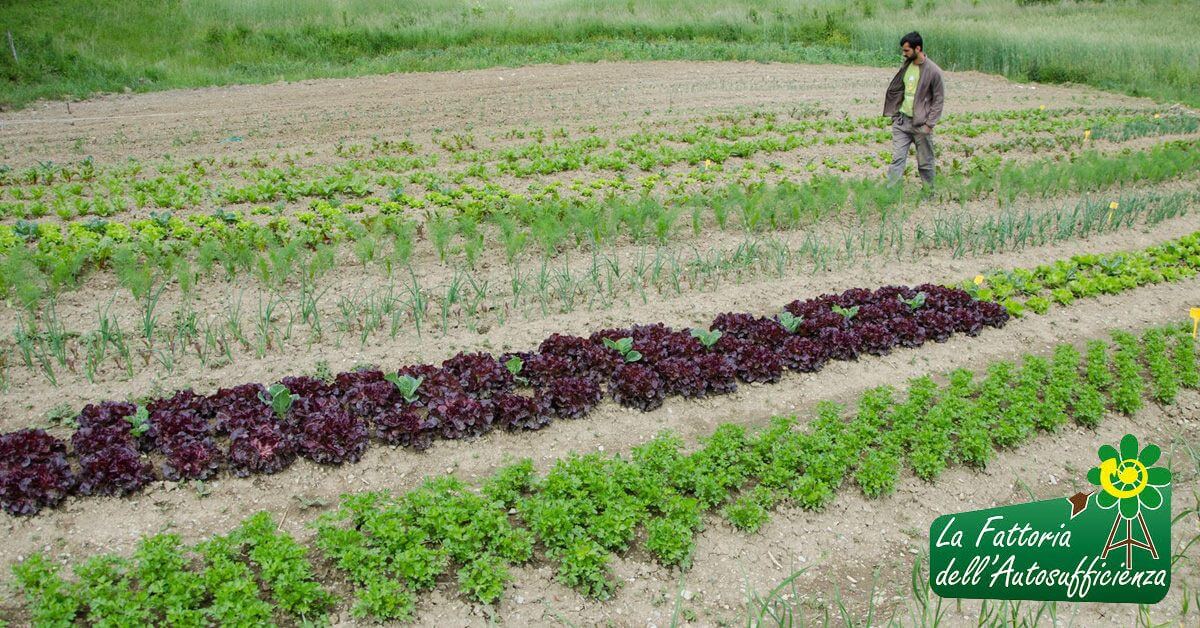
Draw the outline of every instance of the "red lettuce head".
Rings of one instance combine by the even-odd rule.
[[[599,403],[602,393],[600,387],[593,379],[585,377],[563,377],[551,381],[539,388],[540,400],[551,413],[561,418],[568,419],[581,418]]]
[[[75,484],[75,478],[67,461],[65,443],[40,429],[25,429],[0,435],[0,508],[14,515],[33,515],[45,507],[53,507],[62,501]]]
[[[619,367],[614,374],[611,386],[613,398],[622,405],[636,408],[643,411],[648,411],[661,406],[665,397],[663,383],[660,377],[649,367],[638,363],[628,363]]]
[[[292,463],[296,457],[296,448],[291,438],[287,436],[278,423],[265,421],[239,427],[231,433],[228,459],[236,476],[243,477],[252,474],[271,474],[281,471]]]

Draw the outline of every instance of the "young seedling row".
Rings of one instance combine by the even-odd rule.
[[[474,269],[489,244],[498,242],[510,264],[533,248],[546,258],[579,247],[601,247],[621,241],[666,243],[713,229],[734,229],[754,233],[797,228],[852,210],[861,218],[894,214],[906,204],[904,187],[889,187],[879,179],[817,175],[803,182],[726,183],[664,201],[644,192],[572,200],[555,196],[533,200],[498,198],[496,206],[461,209],[407,207],[396,201],[370,199],[373,210],[360,219],[351,216],[368,211],[366,202],[337,205],[320,199],[291,218],[278,214],[259,222],[228,208],[179,218],[166,211],[127,224],[99,218],[67,224],[21,220],[12,225],[0,224],[0,296],[17,296],[21,303],[36,304],[44,293],[73,289],[85,274],[97,268],[114,268],[124,283],[129,270],[145,267],[167,277],[196,268],[206,276],[221,268],[229,279],[248,273],[270,284],[270,264],[279,257],[332,244],[347,243],[361,264],[376,263],[389,271],[407,266],[421,237],[444,263],[455,259]],[[994,197],[1000,207],[1010,207],[1017,198],[1047,199],[1063,193],[1101,191],[1124,185],[1158,183],[1192,175],[1200,164],[1195,140],[1174,140],[1140,151],[1112,156],[1089,150],[1066,162],[1050,158],[1024,163],[995,161],[964,174],[944,176],[939,197],[955,202]]]
[[[210,288],[211,271],[180,258],[165,259],[161,270],[146,266],[133,256],[118,254],[113,262],[117,277],[139,310],[118,315],[111,306],[95,308],[93,328],[67,328],[59,307],[60,295],[39,291],[37,277],[14,278],[18,299],[28,310],[18,317],[11,341],[0,346],[0,365],[25,367],[55,386],[65,383],[61,377],[81,374],[91,383],[113,371],[132,377],[136,369],[155,368],[171,373],[193,362],[205,366],[234,362],[245,351],[259,357],[285,351],[299,342],[318,343],[331,337],[339,345],[348,339],[363,345],[385,333],[393,339],[403,332],[446,331],[461,324],[472,330],[517,318],[607,308],[622,299],[716,289],[721,283],[740,282],[765,275],[782,278],[796,272],[818,272],[875,259],[903,259],[941,248],[962,256],[1025,248],[1146,226],[1186,214],[1197,203],[1196,191],[1161,193],[1124,193],[1116,197],[1084,198],[1072,205],[1041,210],[1005,210],[980,218],[965,211],[940,212],[925,222],[894,214],[844,227],[841,233],[810,229],[802,239],[749,234],[735,246],[704,251],[686,245],[640,249],[628,257],[596,248],[573,264],[544,261],[534,269],[508,264],[508,272],[457,270],[441,285],[426,282],[410,267],[406,275],[394,267],[383,288],[330,295],[332,269],[341,267],[333,245],[320,245],[311,252],[296,242],[263,251],[252,273],[269,291],[247,300],[242,292],[226,294],[223,312],[202,315],[191,296]],[[0,388],[11,383],[7,369],[0,367]],[[180,296],[173,311],[161,305]]]
[[[148,163],[132,160],[104,167],[89,157],[76,164],[39,163],[23,170],[0,170],[0,217],[33,218],[54,215],[65,221],[82,216],[106,217],[134,210],[192,211],[250,203],[290,203],[304,198],[350,201],[378,193],[412,209],[441,208],[470,213],[511,199],[537,202],[562,195],[579,199],[635,189],[677,195],[700,183],[818,172],[835,173],[885,165],[889,158],[886,150],[848,160],[829,156],[788,167],[776,160],[795,161],[793,153],[847,145],[869,147],[890,142],[887,120],[879,117],[833,118],[828,111],[793,110],[785,121],[775,112],[756,111],[719,115],[669,131],[647,124],[632,134],[610,138],[589,126],[573,138],[566,130],[512,129],[490,138],[494,147],[478,148],[482,140],[471,133],[433,133],[432,146],[423,151],[412,139],[373,139],[369,145],[339,143],[330,154],[256,154],[243,162],[233,158],[197,157]],[[1035,109],[948,115],[939,127],[950,172],[963,174],[1013,151],[1054,153],[1079,149],[1098,140],[1125,142],[1135,138],[1194,134],[1199,118],[1182,112],[1114,108],[1077,109]],[[776,159],[764,164],[752,160],[758,156]],[[570,173],[577,177],[568,183],[562,177]],[[741,167],[724,167],[741,160]],[[631,180],[630,174],[649,173]]]

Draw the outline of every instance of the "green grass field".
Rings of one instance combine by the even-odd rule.
[[[1193,35],[1200,30],[1200,4],[1190,0],[811,0],[799,3],[780,0],[694,0],[685,3],[662,0],[399,0],[166,0],[31,0],[0,5],[2,38],[0,106],[11,109],[40,98],[79,98],[95,92],[133,91],[382,73],[618,59],[684,59],[822,62],[887,65],[897,61],[896,44],[901,34],[916,28],[926,37],[928,53],[946,68],[998,73],[1021,80],[1082,83],[1166,101],[1200,104],[1200,45]]]

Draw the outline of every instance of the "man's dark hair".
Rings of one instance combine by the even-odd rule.
[[[912,49],[921,48],[923,52],[923,41],[921,36],[918,32],[914,31],[903,36],[900,43],[902,47],[906,42]]]

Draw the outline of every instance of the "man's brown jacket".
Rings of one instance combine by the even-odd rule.
[[[913,106],[912,124],[915,129],[927,124],[931,128],[936,125],[942,115],[944,96],[943,80],[941,69],[927,56],[920,66],[920,76],[916,90]],[[884,104],[883,116],[894,117],[898,114],[904,99],[904,75],[911,61],[906,60],[887,88]]]

